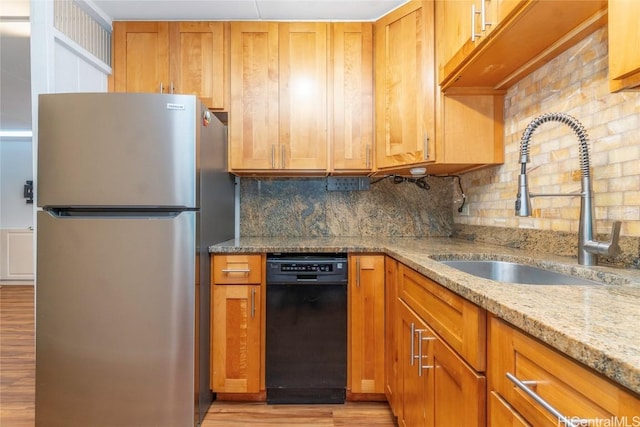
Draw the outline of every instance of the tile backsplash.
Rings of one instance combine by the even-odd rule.
[[[323,237],[328,236],[447,236],[452,232],[453,220],[451,205],[453,194],[453,178],[428,178],[429,189],[425,190],[410,182],[393,183],[391,179],[383,179],[377,182],[374,177],[369,191],[327,191],[326,180],[321,178],[240,178],[240,236],[253,236]]]
[[[510,88],[505,97],[505,165],[464,174],[462,179],[469,206],[469,216],[462,216],[454,212],[455,228],[465,235],[510,235],[514,245],[513,236],[527,236],[544,235],[543,241],[554,236],[558,239],[572,238],[572,245],[561,244],[571,255],[576,253],[580,203],[579,197],[542,197],[533,199],[533,216],[522,218],[513,215],[519,168],[520,139],[525,128],[535,117],[548,112],[563,112],[571,115],[583,124],[588,134],[590,143],[591,167],[598,233],[610,233],[612,221],[619,220],[623,222],[621,235],[626,236],[624,249],[630,261],[637,262],[640,231],[640,92],[609,93],[608,84],[607,32],[605,28],[595,32]],[[577,138],[568,126],[554,122],[542,124],[534,133],[530,145],[530,163],[527,169],[531,191],[535,193],[562,193],[577,192],[581,189]],[[512,229],[511,233],[486,232],[487,227]]]

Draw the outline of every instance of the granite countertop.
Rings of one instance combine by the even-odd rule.
[[[640,391],[640,270],[579,266],[574,258],[540,255],[502,246],[463,241],[459,239],[423,237],[417,238],[338,237],[334,238],[297,238],[254,237],[231,240],[209,247],[211,253],[317,252],[362,252],[385,253],[405,264],[544,342],[639,394]],[[520,262],[603,282],[603,285],[531,285],[502,283],[476,277],[442,264],[435,259],[491,259]]]

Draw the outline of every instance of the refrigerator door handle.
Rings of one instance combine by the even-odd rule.
[[[89,208],[44,208],[50,215],[56,218],[90,218],[95,219],[100,218],[123,219],[166,218],[170,219],[178,217],[183,212],[197,211],[197,209],[172,207],[174,208],[168,208],[148,209],[142,208],[123,209]]]

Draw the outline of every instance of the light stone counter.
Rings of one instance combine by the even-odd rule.
[[[413,238],[372,238],[350,237],[322,238],[290,238],[254,237],[227,241],[210,247],[210,253],[316,252],[370,252],[387,254],[555,348],[637,393],[640,393],[640,270],[579,266],[573,258],[533,255],[527,252],[502,246],[468,242],[460,239],[427,237]],[[476,277],[444,265],[434,259],[493,259],[525,263],[607,283],[593,286],[506,284]]]

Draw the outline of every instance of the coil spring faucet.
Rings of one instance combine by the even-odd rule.
[[[518,182],[518,191],[515,206],[515,214],[521,217],[531,216],[532,211],[531,204],[531,197],[548,197],[577,196],[581,197],[578,246],[578,261],[580,265],[592,266],[597,264],[597,255],[616,256],[621,252],[618,244],[621,222],[615,221],[612,227],[611,239],[608,243],[594,240],[595,230],[595,219],[592,186],[590,172],[590,161],[588,147],[588,136],[582,124],[572,116],[562,113],[547,113],[533,119],[526,128],[521,138],[520,153],[521,170]],[[540,125],[550,121],[556,121],[568,125],[574,132],[579,140],[579,148],[581,179],[581,192],[564,194],[535,194],[529,192],[526,170],[526,165],[529,161],[529,147],[532,134]]]

